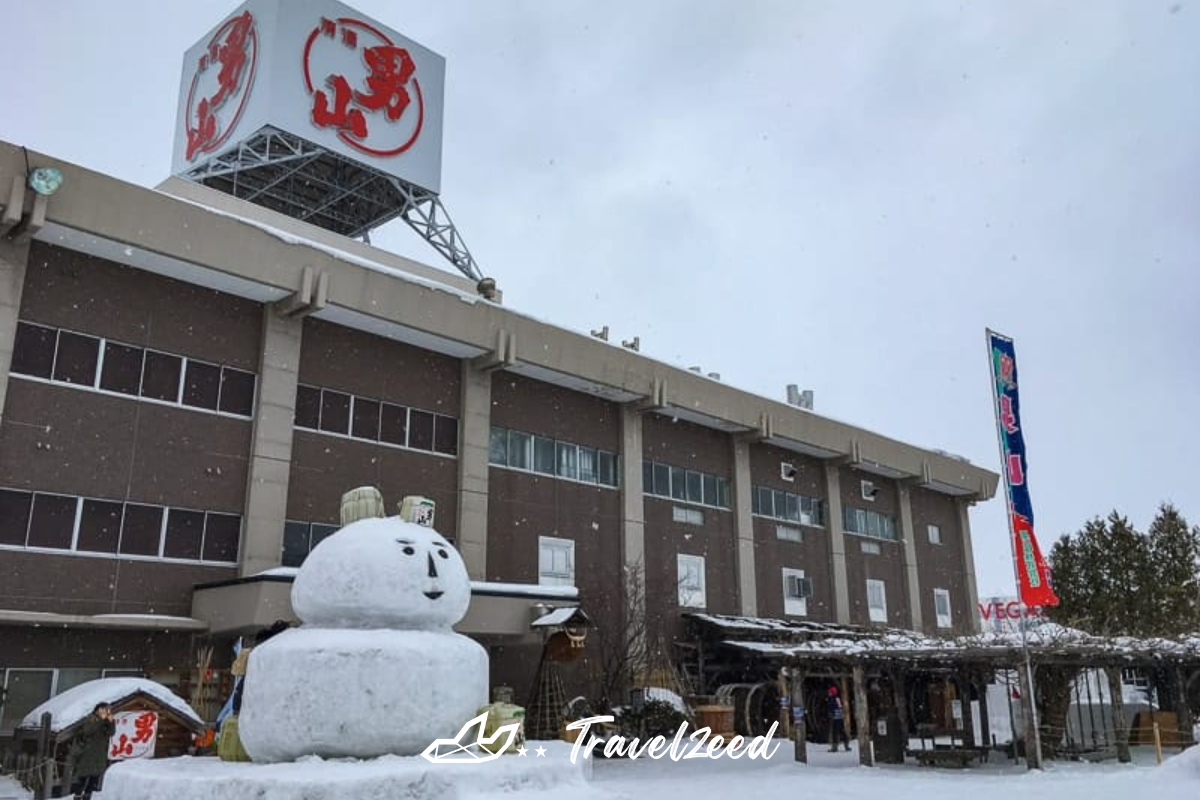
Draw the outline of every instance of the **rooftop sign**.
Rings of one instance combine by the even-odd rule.
[[[284,131],[347,158],[435,193],[440,191],[442,120],[445,62],[442,57],[393,30],[335,0],[248,0],[198,41],[185,55],[173,155],[173,173],[182,174],[235,149],[264,127]]]

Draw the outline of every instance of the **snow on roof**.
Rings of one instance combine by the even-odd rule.
[[[1048,622],[1028,629],[1023,643],[1021,631],[991,632],[954,637],[937,637],[895,628],[865,628],[832,624],[706,614],[688,614],[690,618],[717,629],[722,644],[745,651],[774,657],[815,656],[848,657],[874,654],[894,657],[964,653],[1000,655],[1020,648],[1025,644],[1035,651],[1051,654],[1095,654],[1160,658],[1170,656],[1200,658],[1200,636],[1194,635],[1177,639],[1096,636],[1080,630]],[[757,641],[742,638],[757,634]]]
[[[481,593],[550,598],[578,599],[578,589],[573,586],[551,586],[536,584],[493,582],[471,581],[471,589],[473,593]],[[282,577],[295,578],[301,568],[295,567],[275,567],[254,574],[249,577]]]
[[[547,597],[570,599],[578,599],[578,588],[573,586],[552,586],[535,584],[491,582],[471,581],[471,588],[473,593],[481,593],[500,594],[516,596]]]
[[[573,620],[577,623],[589,623],[590,619],[581,610],[578,606],[568,606],[558,608],[536,619],[530,626],[535,627],[549,627],[566,624]]]
[[[35,708],[20,723],[19,728],[38,728],[42,713],[50,712],[52,718],[51,730],[58,733],[84,719],[100,703],[114,703],[137,693],[148,695],[199,725],[204,725],[198,714],[185,701],[163,685],[147,679],[128,678],[104,678],[86,682],[59,694]]]

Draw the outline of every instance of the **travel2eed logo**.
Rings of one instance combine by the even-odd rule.
[[[615,722],[614,716],[593,716],[568,724],[565,729],[581,731],[573,744],[570,759],[574,765],[581,750],[586,760],[601,744],[604,757],[616,757],[661,759],[667,757],[674,761],[701,758],[716,759],[724,755],[735,760],[741,757],[771,759],[781,743],[771,743],[779,725],[775,721],[767,732],[748,741],[741,735],[735,735],[726,743],[723,736],[713,734],[709,727],[701,727],[686,735],[688,722],[681,723],[670,745],[664,735],[657,735],[644,742],[635,737],[631,739],[618,735],[603,739],[594,735],[588,738],[589,729],[593,723]],[[485,735],[488,712],[484,712],[468,721],[454,738],[436,740],[420,755],[432,763],[485,763],[496,759],[507,752],[516,740],[522,723],[516,722],[501,726],[489,735]],[[526,748],[522,747],[515,751],[520,757],[526,754]],[[544,748],[537,749],[539,757],[544,755]]]

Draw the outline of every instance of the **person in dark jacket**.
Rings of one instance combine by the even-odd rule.
[[[110,705],[106,703],[99,703],[82,723],[79,730],[72,739],[68,752],[68,763],[73,779],[72,789],[75,800],[90,800],[93,792],[100,791],[103,775],[108,765],[108,748],[111,737],[115,730]]]
[[[847,752],[851,750],[845,724],[845,711],[836,686],[830,686],[828,690],[827,705],[830,728],[830,752],[836,752],[838,743],[842,742]]]

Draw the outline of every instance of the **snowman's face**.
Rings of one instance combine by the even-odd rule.
[[[432,629],[451,627],[465,615],[470,598],[470,585],[465,566],[458,553],[437,531],[396,518],[366,519],[352,523],[321,542],[307,557],[297,576],[292,591],[293,610],[304,623],[326,627]]]

